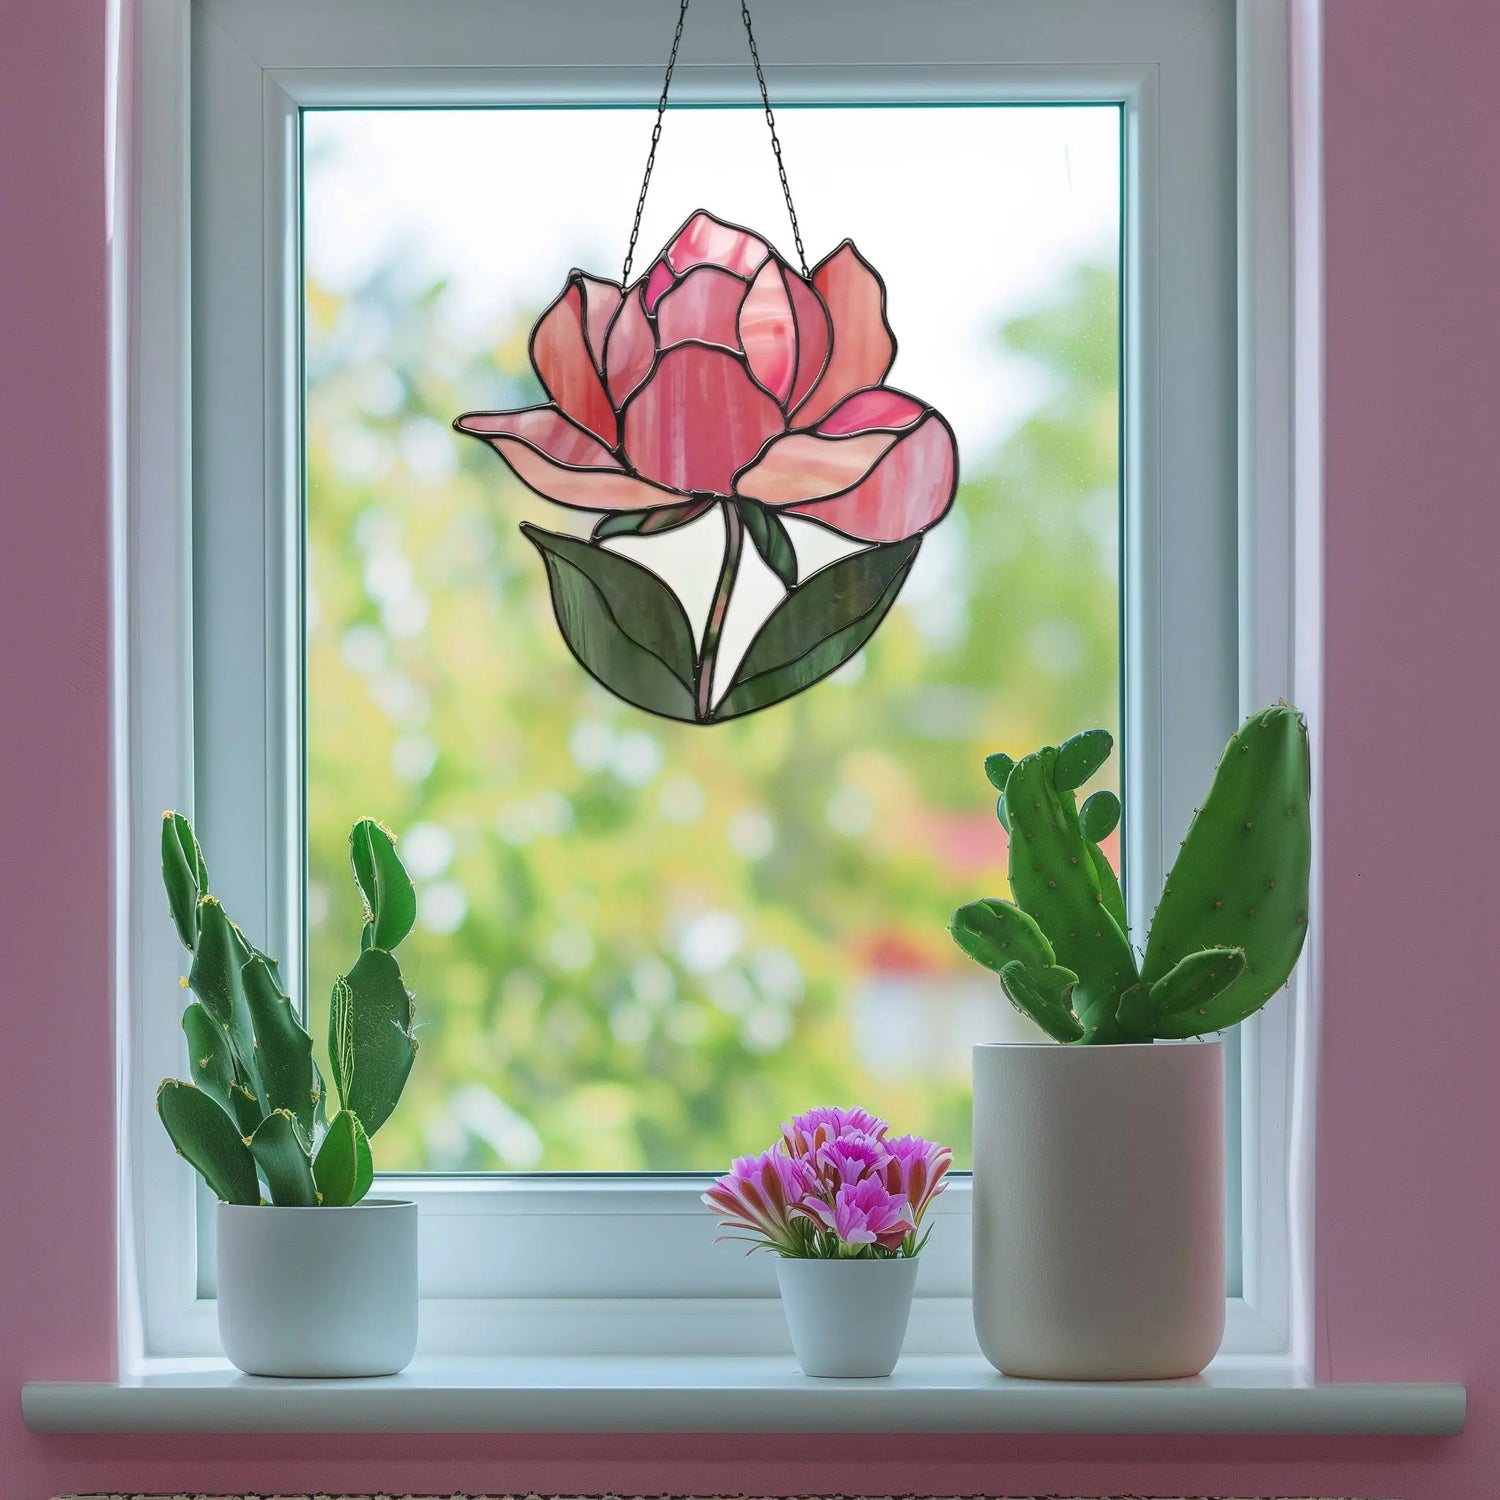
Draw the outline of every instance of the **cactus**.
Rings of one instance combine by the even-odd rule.
[[[373,1163],[366,1133],[358,1117],[348,1110],[338,1112],[328,1128],[313,1164],[313,1172],[320,1203],[332,1206],[346,1206],[358,1202],[368,1190],[373,1178]]]
[[[270,1202],[280,1206],[352,1205],[366,1194],[374,1174],[369,1139],[394,1110],[417,1051],[412,1034],[412,1001],[391,950],[410,932],[416,913],[415,892],[387,831],[364,819],[351,832],[351,866],[366,907],[360,957],[335,986],[334,1072],[344,1107],[329,1124],[324,1083],[309,1034],[284,990],[278,965],[249,941],[210,891],[204,859],[187,819],[168,812],[162,827],[163,877],[174,927],[192,958],[186,983],[195,996],[181,1018],[190,1061],[189,1081],[166,1079],[157,1094],[158,1111],[175,1146],[222,1200],[238,1203]]]
[[[1099,845],[1119,824],[1120,802],[1111,792],[1096,792],[1078,809],[1073,793],[1104,765],[1113,743],[1103,729],[1076,735],[1059,747],[1045,746],[1018,761],[997,753],[985,761],[986,777],[1002,792],[997,810],[1010,835],[1010,881],[1016,904],[988,899],[959,908],[949,930],[967,955],[996,972],[1011,1001],[1057,1041],[1102,1044],[1185,1038],[1227,1029],[1258,1011],[1289,978],[1306,935],[1311,844],[1309,759],[1306,725],[1296,710],[1282,703],[1248,718],[1221,755],[1210,793],[1195,816],[1165,886],[1139,967],[1130,945],[1121,888]]]

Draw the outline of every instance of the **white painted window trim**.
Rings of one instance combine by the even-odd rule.
[[[156,1081],[180,1067],[175,980],[181,970],[159,893],[155,826],[165,805],[212,817],[216,884],[299,970],[300,893],[274,875],[299,833],[296,684],[265,670],[294,641],[295,525],[275,497],[299,492],[298,429],[287,400],[298,335],[287,288],[296,253],[295,123],[302,104],[384,102],[655,98],[665,11],[659,0],[448,0],[401,29],[405,0],[138,0],[139,55],[117,102],[124,128],[118,192],[129,232],[115,240],[118,703],[118,1033],[121,1040],[121,1359],[127,1370],[152,1357],[216,1353],[210,1276],[198,1273],[200,1199],[150,1109]],[[1137,168],[1128,255],[1127,493],[1154,498],[1130,508],[1127,541],[1128,629],[1127,809],[1137,900],[1153,899],[1170,833],[1185,817],[1236,709],[1286,694],[1317,719],[1320,661],[1316,417],[1307,418],[1319,350],[1304,331],[1320,289],[1293,254],[1289,40],[1316,7],[1293,0],[932,0],[918,8],[883,0],[761,0],[755,10],[776,98],[1109,98],[1124,101]],[[426,1352],[763,1353],[785,1341],[766,1266],[747,1284],[738,1257],[682,1251],[687,1223],[706,1229],[697,1179],[382,1182],[423,1200]],[[1317,969],[1315,940],[1290,994],[1241,1030],[1243,1292],[1230,1300],[1226,1353],[1308,1358],[1312,1051]],[[211,119],[254,123],[212,149],[233,152],[233,170],[205,185],[234,199],[198,253],[238,267],[255,321],[231,365],[215,365],[213,399],[192,389],[190,81],[194,29],[213,78]],[[194,683],[193,547],[243,559],[238,594],[215,593],[261,660],[246,682],[280,684],[253,713],[248,763],[228,769],[239,810],[232,820],[194,762],[193,737],[233,727],[211,681]],[[1238,249],[1209,273],[1239,277],[1238,380],[1230,297],[1206,317],[1194,300],[1193,218],[1216,193],[1233,237],[1237,205],[1212,162],[1216,47],[1230,11],[1238,34]],[[908,1348],[935,1353],[973,1348],[966,1300],[967,1188],[961,1183],[938,1205],[943,1212]],[[733,17],[695,12],[674,97],[740,97],[746,79]],[[1237,549],[1219,546],[1218,609],[1184,584],[1219,495],[1233,502],[1235,390],[1239,401]],[[1006,64],[977,62],[972,47],[951,50],[977,11],[1003,24]],[[609,1224],[611,1262],[584,1268],[570,1251]],[[213,470],[215,504],[193,519],[194,454]],[[1317,219],[1317,189],[1301,183],[1298,230]],[[239,472],[240,504],[219,502],[227,458]],[[777,67],[776,36],[798,36],[799,64]],[[223,380],[260,425],[235,427]],[[648,1274],[669,1253],[675,1296]],[[895,64],[878,56],[882,27],[896,36]],[[1185,710],[1184,684],[1198,685],[1200,712]],[[561,1264],[571,1284],[539,1274]],[[580,66],[590,48],[609,65]]]

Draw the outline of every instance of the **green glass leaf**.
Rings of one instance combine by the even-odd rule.
[[[541,553],[547,568],[555,618],[574,658],[602,685],[622,699],[663,717],[695,721],[694,688],[695,651],[691,628],[679,600],[657,575],[630,559],[574,537],[550,533],[523,522],[522,531]]]
[[[789,590],[796,585],[798,577],[798,562],[790,536],[780,516],[754,500],[742,498],[738,503],[747,531],[763,561]]]
[[[308,1143],[302,1135],[292,1114],[284,1110],[277,1110],[266,1117],[250,1139],[249,1150],[266,1183],[275,1206],[315,1207],[319,1200],[313,1176]]]
[[[313,1162],[313,1173],[321,1203],[326,1206],[350,1206],[360,1201],[368,1191],[373,1179],[373,1161],[366,1134],[357,1117],[349,1111],[341,1111],[333,1119]]]
[[[723,720],[782,701],[818,681],[846,662],[868,641],[896,599],[919,549],[920,537],[871,547],[820,569],[792,591],[761,628],[737,670],[728,692],[714,715]]]
[[[603,517],[593,530],[592,539],[597,542],[611,537],[656,535],[676,529],[703,515],[715,502],[710,499],[689,501],[677,506],[667,506],[646,510],[613,513]]]
[[[414,887],[396,850],[394,840],[388,831],[373,819],[365,818],[355,824],[350,833],[350,850],[352,867],[365,904],[369,942],[362,941],[362,947],[372,946],[391,951],[410,933],[416,919],[417,903]]]

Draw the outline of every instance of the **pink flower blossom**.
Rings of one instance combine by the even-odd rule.
[[[774,1148],[755,1156],[736,1159],[731,1170],[702,1195],[702,1202],[720,1214],[722,1228],[747,1231],[759,1237],[758,1243],[786,1254],[795,1253],[797,1242],[793,1221],[794,1213],[819,1186],[811,1163]]]
[[[946,1189],[944,1178],[952,1163],[953,1154],[951,1148],[914,1136],[907,1136],[886,1140],[887,1160],[882,1169],[885,1184],[892,1193],[902,1195],[911,1206],[915,1223],[919,1226],[930,1202]]]
[[[896,352],[880,277],[847,239],[804,278],[759,236],[700,211],[687,221],[642,276],[629,285],[575,271],[531,332],[530,357],[550,401],[528,409],[465,413],[454,425],[492,445],[523,484],[547,499],[584,510],[681,512],[729,496],[758,502],[786,515],[807,517],[858,541],[893,542],[922,533],[948,513],[957,488],[956,440],[948,423],[931,405],[884,384]]]
[[[819,1106],[797,1116],[781,1127],[784,1149],[794,1156],[816,1155],[820,1147],[841,1136],[851,1133],[883,1139],[890,1129],[885,1122],[862,1108],[845,1109],[831,1106]]]
[[[889,1251],[897,1250],[904,1239],[916,1227],[910,1207],[904,1196],[892,1194],[880,1179],[874,1176],[840,1184],[830,1203],[814,1198],[806,1199],[805,1211],[825,1227],[834,1231],[843,1246],[877,1245]]]
[[[830,1191],[845,1183],[853,1183],[867,1177],[881,1176],[893,1159],[882,1139],[874,1135],[853,1131],[849,1131],[819,1146],[814,1158],[819,1178]]]

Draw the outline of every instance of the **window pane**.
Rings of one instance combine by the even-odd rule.
[[[957,430],[962,485],[953,512],[927,536],[901,597],[870,643],[828,682],[733,723],[699,727],[656,718],[611,697],[577,667],[556,629],[542,564],[517,523],[579,531],[591,522],[527,492],[489,451],[449,427],[457,413],[545,400],[526,355],[530,327],[574,266],[617,278],[651,121],[638,109],[309,112],[305,123],[308,925],[313,1024],[324,1028],[331,982],[357,949],[359,914],[344,843],[355,818],[372,813],[396,830],[419,892],[420,920],[401,957],[417,999],[422,1048],[402,1105],[373,1143],[382,1170],[711,1170],[773,1138],[779,1120],[816,1102],[859,1103],[969,1154],[969,1044],[1028,1035],[994,981],[951,946],[945,922],[961,901],[1006,893],[1005,842],[980,765],[989,750],[1021,751],[1097,724],[1119,732],[1119,113],[1113,106],[787,108],[777,116],[811,261],[850,236],[885,278],[898,352],[890,383],[936,405]],[[793,248],[759,111],[685,108],[669,112],[634,270],[699,206]]]

